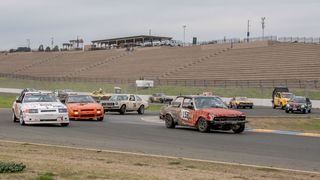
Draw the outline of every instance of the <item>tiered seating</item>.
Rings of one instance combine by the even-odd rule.
[[[280,44],[280,43],[268,47],[264,47],[243,49],[233,49],[220,55],[213,57],[209,60],[170,74],[162,78],[167,79],[189,79],[228,80],[226,79],[237,80],[245,79],[243,80],[258,79],[297,79],[316,78],[320,77],[320,45],[292,44]]]

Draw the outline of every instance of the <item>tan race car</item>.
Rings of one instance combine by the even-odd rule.
[[[149,106],[148,102],[144,100],[140,97],[136,95],[132,94],[113,94],[108,101],[105,101],[101,102],[101,104],[104,108],[105,111],[115,112],[119,112],[120,114],[124,114],[127,112],[137,111],[140,114],[144,114],[145,109]]]

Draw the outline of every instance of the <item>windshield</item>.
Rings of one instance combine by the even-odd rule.
[[[294,98],[292,101],[298,103],[306,103],[306,102],[305,98],[299,97]]]
[[[95,102],[91,96],[85,95],[82,95],[78,96],[69,96],[68,99],[68,103],[93,103]]]
[[[127,101],[128,100],[128,96],[126,95],[115,95],[117,96],[113,96],[108,100],[113,101]]]
[[[207,108],[227,108],[223,101],[218,97],[197,97],[193,100],[195,100],[195,104],[196,108],[200,109]]]
[[[23,100],[24,103],[40,102],[58,102],[57,98],[55,96],[47,94],[26,94]]]
[[[291,99],[293,96],[293,94],[283,94],[283,96],[282,94],[283,98]]]

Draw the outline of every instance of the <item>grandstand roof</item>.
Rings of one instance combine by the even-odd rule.
[[[124,37],[114,38],[98,40],[93,40],[92,42],[93,44],[97,43],[104,44],[118,44],[120,42],[136,42],[141,41],[139,42],[152,41],[157,41],[170,40],[173,38],[171,37],[158,36],[144,35],[140,35],[136,36],[132,36]]]

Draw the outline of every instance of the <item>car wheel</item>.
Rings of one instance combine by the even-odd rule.
[[[290,112],[289,109],[286,109],[285,112],[288,113]]]
[[[280,109],[284,109],[284,107],[281,102],[280,107]]]
[[[144,105],[141,105],[139,109],[138,110],[138,114],[144,114],[145,108],[144,110]]]
[[[61,123],[60,125],[63,127],[65,127],[69,126],[69,123]]]
[[[241,124],[239,125],[235,125],[232,129],[234,133],[238,134],[242,133],[245,129],[245,124]]]
[[[16,118],[14,111],[12,117],[13,122],[17,122],[18,120],[17,116]]]
[[[275,110],[276,106],[273,102],[273,110],[274,108]]]
[[[98,117],[97,121],[103,121],[104,120],[104,116],[103,116],[99,118]]]
[[[172,115],[167,114],[165,117],[165,124],[167,128],[175,128],[175,123],[172,117],[170,116]]]
[[[311,109],[310,110],[309,108],[308,113],[311,113]]]
[[[23,125],[21,126],[25,125],[25,122],[23,118],[22,111],[21,113],[19,121],[20,119],[20,125]]]
[[[303,111],[303,114],[306,114],[307,112],[307,110],[305,108]]]
[[[202,132],[208,132],[210,129],[208,121],[207,122],[204,118],[200,118],[198,121],[197,126],[199,131]]]
[[[120,109],[120,114],[124,115],[126,112],[126,105],[122,105]]]

